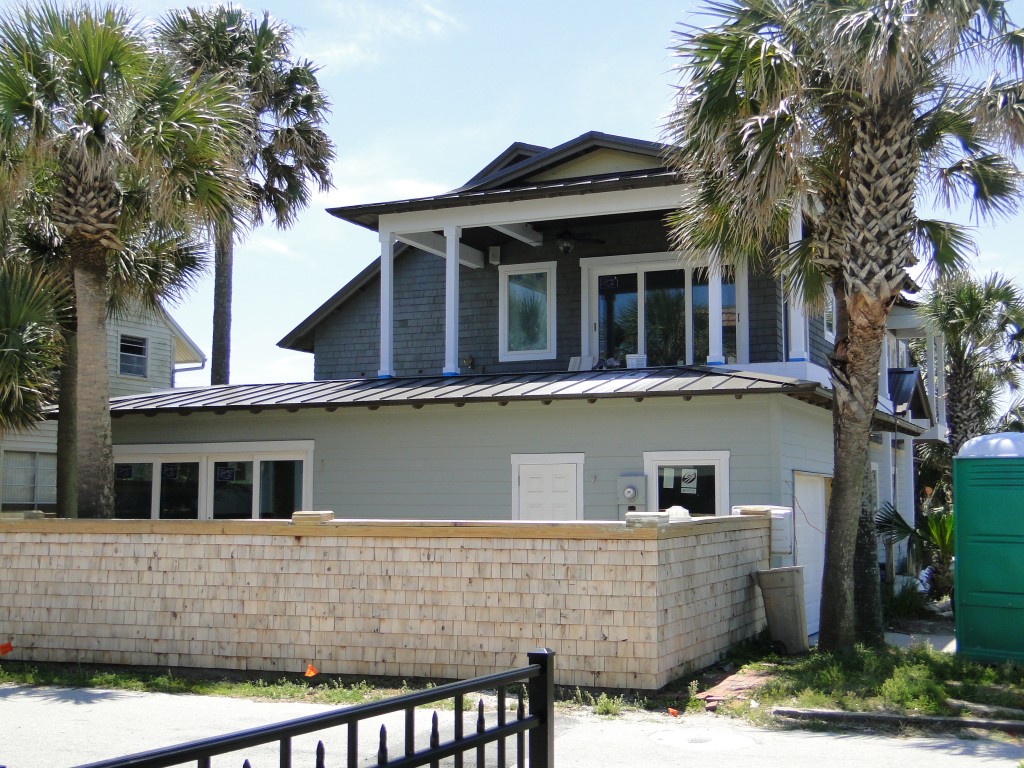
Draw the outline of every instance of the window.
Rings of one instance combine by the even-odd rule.
[[[729,515],[729,453],[725,451],[694,452],[686,451],[670,451],[666,452],[645,452],[643,456],[648,485],[648,503],[650,511],[664,511],[674,506],[682,506],[693,516]]]
[[[115,517],[125,519],[290,519],[292,513],[312,506],[311,482],[307,468],[312,466],[313,441],[202,444],[191,446],[171,445],[115,446]]]
[[[499,267],[499,361],[552,359],[556,357],[555,261]]]
[[[3,508],[12,510],[49,509],[56,504],[56,454],[9,450],[3,452],[2,475],[3,479],[1,499]]]
[[[825,339],[830,342],[834,342],[836,337],[836,330],[837,326],[835,296],[830,287],[825,293],[825,304],[823,313],[824,331]]]
[[[709,300],[710,278],[708,267],[682,267],[677,254],[648,254],[640,256],[601,257],[583,260],[584,280],[584,348],[603,361],[612,361],[621,366],[626,365],[626,355],[642,355],[649,366],[705,364],[709,356]],[[722,353],[726,363],[737,363],[740,357],[740,292],[735,270],[726,268],[721,277],[722,316]]]
[[[120,342],[119,371],[121,375],[143,377],[147,376],[147,338],[125,335],[121,335]]]

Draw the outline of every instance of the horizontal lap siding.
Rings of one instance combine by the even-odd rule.
[[[108,324],[107,358],[111,396],[137,394],[171,387],[174,355],[174,340],[170,329],[165,322],[152,314],[129,320],[111,320]],[[147,377],[120,376],[120,338],[123,334],[147,339]]]
[[[746,396],[740,400],[729,396],[696,398],[688,402],[678,398],[587,402],[484,404],[426,406],[421,409],[400,406],[366,409],[310,410],[292,414],[282,412],[146,417],[130,416],[113,420],[116,445],[158,442],[181,443],[291,440],[314,440],[314,508],[333,510],[340,517],[503,519],[512,518],[513,453],[584,453],[583,485],[586,519],[619,519],[615,482],[622,473],[642,474],[644,451],[730,451],[731,504],[785,503],[773,455],[779,449],[773,438],[769,409],[774,396]],[[819,426],[827,427],[828,412],[820,411]],[[799,403],[796,412],[820,410]]]

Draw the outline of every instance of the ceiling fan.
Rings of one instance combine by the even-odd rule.
[[[563,255],[568,255],[573,251],[577,243],[605,244],[605,240],[586,236],[573,233],[566,225],[556,234],[556,241],[559,252]]]

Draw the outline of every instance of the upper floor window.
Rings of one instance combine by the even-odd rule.
[[[147,339],[142,337],[121,335],[120,339],[119,362],[119,371],[121,375],[147,377]]]
[[[522,265],[499,266],[499,361],[552,359],[556,357],[555,333],[556,329],[555,276],[556,262],[541,262]]]
[[[682,265],[676,253],[600,257],[581,261],[584,272],[584,348],[606,365],[627,365],[627,356],[638,356],[644,366],[704,365],[710,358],[710,308],[711,274],[708,267]],[[733,363],[740,361],[741,295],[735,269],[725,268],[720,277],[722,362]]]
[[[825,339],[830,342],[834,342],[836,337],[837,320],[836,317],[836,302],[834,293],[831,289],[827,289],[825,293],[825,302],[823,314],[824,330]]]

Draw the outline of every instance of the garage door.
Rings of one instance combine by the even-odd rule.
[[[794,510],[796,534],[796,564],[803,566],[805,608],[809,634],[815,634],[819,631],[820,606],[825,547],[826,505],[826,488],[829,478],[819,475],[794,473]]]

